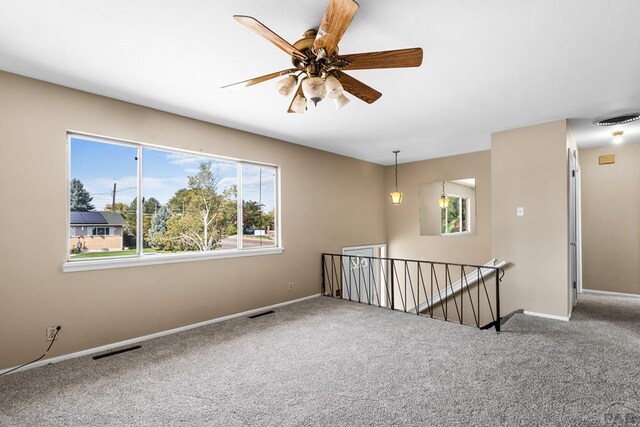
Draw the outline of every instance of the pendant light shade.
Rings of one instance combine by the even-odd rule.
[[[403,194],[402,192],[394,191],[396,192],[391,192],[390,194],[393,206],[394,205],[401,205],[402,201]]]
[[[391,200],[393,205],[397,206],[401,204],[402,202],[403,193],[398,191],[397,176],[398,176],[397,171],[397,155],[399,152],[399,150],[392,151],[395,155],[395,191],[390,193]]]
[[[438,200],[438,204],[441,209],[445,209],[448,208],[450,199],[447,196],[445,192],[445,184],[443,180],[442,185],[442,194]]]

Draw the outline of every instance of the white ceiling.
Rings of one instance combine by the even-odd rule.
[[[291,64],[284,53],[231,18],[234,13],[253,16],[292,43],[306,30],[319,25],[326,3],[319,0],[183,0],[114,0],[99,2],[83,0],[0,0],[0,69],[107,96],[219,124],[383,164],[393,164],[393,149],[400,149],[399,163],[490,148],[490,132],[569,117],[579,144],[603,144],[609,139],[590,135],[603,130],[590,124],[593,119],[614,112],[640,111],[640,2],[636,0],[529,0],[489,0],[359,1],[360,8],[339,46],[342,54],[422,46],[425,59],[421,68],[355,71],[350,74],[383,93],[382,98],[371,106],[356,99],[336,113],[331,102],[323,102],[303,115],[286,114],[289,101],[275,92],[276,79],[231,94],[220,90],[221,86],[283,69]]]

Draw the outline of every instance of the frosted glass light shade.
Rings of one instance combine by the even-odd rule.
[[[290,75],[283,79],[278,82],[277,87],[279,93],[284,96],[288,96],[291,93],[297,82],[297,78],[294,76]]]
[[[338,110],[350,102],[350,100],[343,94],[338,97],[334,99],[333,99],[336,109],[337,110]]]
[[[327,96],[332,99],[336,99],[343,95],[343,90],[344,90],[342,85],[338,79],[332,75],[328,75],[325,80],[327,93]]]
[[[443,209],[448,208],[450,199],[444,194],[438,199],[438,204],[442,210]]]
[[[295,112],[296,113],[302,114],[305,112],[306,108],[306,99],[301,95],[297,95],[294,100],[291,106],[291,110]]]
[[[326,87],[325,83],[323,79],[319,77],[312,77],[305,79],[302,83],[302,90],[305,98],[311,101],[316,105],[325,97],[326,93]]]
[[[400,205],[402,201],[403,194],[402,192],[394,191],[396,192],[391,192],[390,194],[393,206],[394,205]]]

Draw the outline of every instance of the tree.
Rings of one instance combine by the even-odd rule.
[[[267,231],[272,230],[274,229],[275,217],[274,212],[273,210],[262,214],[262,222],[261,227],[267,230]]]
[[[149,232],[149,237],[153,245],[154,236],[161,235],[166,232],[167,228],[167,221],[169,218],[169,212],[166,206],[161,206],[152,217]]]
[[[242,202],[243,208],[242,212],[243,214],[243,228],[262,228],[262,209],[263,205],[256,201],[247,200]]]
[[[235,216],[233,212],[236,202],[237,194],[235,188],[227,189],[220,195],[216,189],[221,177],[213,170],[211,162],[204,162],[199,165],[199,169],[196,175],[188,177],[188,188],[178,190],[167,204],[171,214],[166,223],[166,229],[164,233],[154,235],[154,242],[162,241],[165,248],[172,250],[195,250],[204,251],[216,249],[222,239],[229,235],[235,224]]]
[[[156,212],[160,207],[161,206],[160,202],[156,199],[152,197],[151,197],[147,200],[143,200],[143,212],[146,214],[152,215],[156,213]]]
[[[93,199],[80,180],[76,178],[72,178],[70,185],[70,210],[74,212],[83,212],[92,211],[96,208],[90,203]]]
[[[125,203],[120,202],[116,202],[114,206],[116,208],[112,210],[112,206],[110,202],[105,206],[104,210],[106,211],[124,214],[128,211],[129,207],[130,206]]]

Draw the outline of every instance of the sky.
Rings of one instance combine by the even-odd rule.
[[[137,148],[135,147],[97,142],[72,136],[71,143],[71,152],[70,177],[79,179],[93,198],[92,203],[97,210],[103,210],[112,200],[113,183],[116,182],[116,202],[129,204],[137,195]],[[200,155],[143,148],[143,196],[147,199],[153,197],[165,205],[177,190],[188,187],[188,177],[197,174],[200,163],[212,161],[212,171],[219,173],[220,179],[217,189],[219,193],[237,183],[237,163]],[[243,164],[243,199],[248,200],[261,201],[265,212],[273,209],[275,198],[275,168],[250,164]]]

